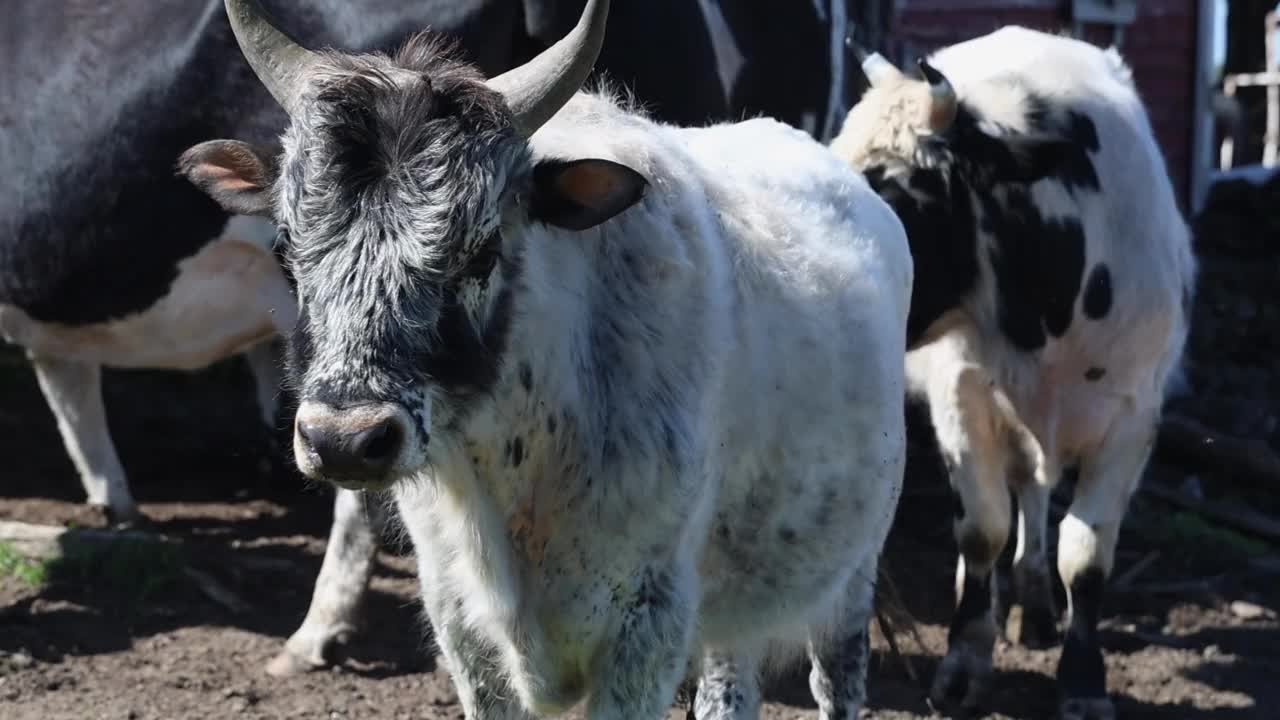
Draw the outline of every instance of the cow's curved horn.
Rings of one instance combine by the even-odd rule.
[[[515,118],[516,127],[527,137],[548,121],[581,87],[590,73],[602,46],[610,0],[588,0],[582,15],[574,29],[566,36],[526,63],[488,80],[486,85],[503,95]]]
[[[929,117],[929,128],[936,133],[945,132],[955,120],[958,108],[958,99],[954,88],[948,79],[923,57],[917,61],[923,75],[930,85],[931,107]]]
[[[233,32],[244,55],[257,76],[280,105],[292,115],[297,108],[299,93],[303,78],[319,59],[316,53],[306,49],[272,24],[257,0],[225,0],[225,5]]]
[[[848,50],[852,51],[859,64],[864,64],[870,55],[867,49],[862,46],[852,35],[847,35],[845,39],[845,45]]]
[[[902,73],[889,61],[877,52],[867,54],[863,51],[855,47],[860,60],[863,72],[872,87],[882,85],[893,80],[903,78]]]

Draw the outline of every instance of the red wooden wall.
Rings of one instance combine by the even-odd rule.
[[[1164,152],[1174,186],[1185,209],[1189,191],[1196,68],[1197,0],[1138,0],[1138,19],[1124,30],[1119,48],[1133,69],[1136,83],[1147,108],[1158,140]],[[899,0],[889,32],[889,50],[908,60],[935,48],[987,33],[1005,24],[1018,24],[1053,32],[1070,27],[1070,3],[1066,0]],[[1085,39],[1105,47],[1113,42],[1109,26],[1086,26]]]

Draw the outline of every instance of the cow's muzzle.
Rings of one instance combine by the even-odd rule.
[[[347,489],[383,489],[395,479],[411,430],[408,414],[398,405],[391,403],[364,404],[340,408],[317,402],[302,402],[296,415],[294,439],[295,458],[301,471],[311,479],[328,481]]]

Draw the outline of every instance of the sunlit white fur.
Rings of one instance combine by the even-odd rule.
[[[578,234],[528,222],[518,205],[506,212],[504,255],[524,260],[501,381],[456,434],[432,431],[430,473],[396,488],[399,509],[418,556],[425,605],[469,716],[561,712],[587,694],[592,717],[658,717],[667,709],[692,652],[716,650],[742,660],[749,678],[766,645],[820,641],[850,617],[867,622],[877,555],[889,528],[900,487],[904,450],[902,358],[913,268],[900,223],[863,181],[807,135],[768,119],[685,131],[655,124],[623,110],[606,97],[580,94],[530,141],[537,157],[613,159],[641,173],[651,184],[644,201],[597,228]],[[523,460],[514,467],[504,449],[515,436],[523,439]],[[646,602],[646,577],[670,584]],[[530,391],[517,380],[522,364],[531,369]]]

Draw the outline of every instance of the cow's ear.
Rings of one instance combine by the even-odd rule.
[[[530,213],[533,219],[563,228],[578,231],[593,227],[614,217],[640,200],[648,184],[644,177],[630,168],[615,162],[601,159],[582,159],[573,161],[549,160],[538,163],[534,168]]]
[[[270,190],[277,173],[274,155],[243,142],[228,140],[213,140],[194,146],[183,153],[178,162],[178,171],[210,196],[229,212],[238,214],[270,216],[272,209]]]

